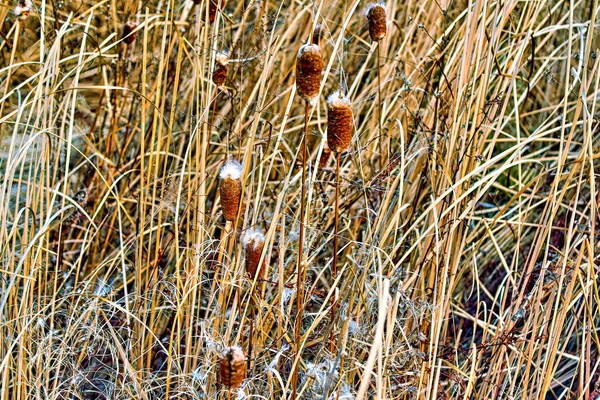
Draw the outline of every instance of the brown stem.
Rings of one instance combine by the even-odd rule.
[[[339,245],[339,203],[340,181],[340,153],[336,152],[336,181],[335,192],[334,215],[334,244],[333,267],[333,283],[335,284],[337,277],[337,268]],[[334,295],[331,313],[331,320],[330,343],[330,352],[334,353],[334,332],[335,312],[337,300]]]
[[[378,120],[379,142],[379,148],[380,158],[379,156],[380,164],[380,171],[383,170],[385,163],[385,155],[386,155],[384,146],[383,141],[382,118],[382,110],[381,87],[381,71],[380,67],[381,63],[380,50],[380,40],[377,43],[377,76],[378,86],[377,84],[378,92]],[[389,142],[388,144],[388,152],[389,150]]]
[[[305,216],[306,198],[306,171],[307,147],[306,143],[308,131],[309,107],[309,103],[305,101],[305,120],[304,131],[301,145],[302,163],[301,196],[300,222],[299,243],[298,251],[297,274],[296,312],[297,313],[295,329],[295,343],[296,349],[295,356],[299,358],[300,350],[300,329],[302,324],[303,310],[303,284],[305,277],[305,269],[303,263],[303,248],[304,242],[305,224],[304,220]],[[292,370],[292,400],[296,400],[298,377],[299,362],[296,362],[296,366]]]

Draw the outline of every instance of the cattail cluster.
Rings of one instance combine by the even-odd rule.
[[[350,146],[353,132],[353,113],[350,101],[347,97],[344,97],[340,91],[336,91],[328,97],[327,102],[328,108],[327,115],[328,119],[327,124],[327,143],[330,151],[337,153],[341,153],[347,150]]]
[[[250,279],[254,279],[256,275],[257,280],[264,280],[266,269],[265,262],[259,268],[259,263],[265,244],[265,236],[260,230],[256,229],[257,230],[249,230],[244,234],[243,243],[246,255],[246,271]]]
[[[323,58],[321,48],[315,43],[303,45],[298,52],[296,67],[296,87],[299,96],[312,106],[315,105],[319,94],[321,77],[323,66]]]
[[[128,21],[124,24],[123,33],[123,40],[126,44],[130,44],[134,42],[138,33],[133,31],[138,27],[137,23],[133,21]]]
[[[14,12],[18,20],[22,21],[28,18],[28,17],[33,10],[33,2],[30,0],[19,0],[16,6],[15,7]]]
[[[246,374],[246,360],[243,351],[237,345],[226,349],[221,355],[219,362],[219,382],[231,389],[235,389],[241,386]]]
[[[220,194],[223,213],[226,220],[230,221],[234,221],[237,215],[241,197],[242,187],[241,177],[242,175],[242,165],[237,160],[229,159],[222,167],[219,174],[220,184]]]
[[[366,14],[368,21],[368,25],[370,37],[372,41],[378,41],[382,39],[386,36],[387,30],[387,26],[385,4],[380,2],[381,3],[372,3],[367,6],[366,10]]]
[[[223,53],[219,53],[215,59],[215,68],[213,72],[212,78],[214,85],[221,86],[225,83],[227,76],[229,59],[227,55]]]

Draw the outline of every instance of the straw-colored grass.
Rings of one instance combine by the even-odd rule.
[[[598,1],[387,1],[387,35],[376,43],[370,39],[364,1],[227,1],[210,24],[211,0],[106,0],[30,1],[3,0],[0,4],[0,380],[0,400],[41,399],[290,399],[295,392],[297,399],[592,399],[600,396],[598,256],[597,186],[599,66]],[[322,25],[319,43],[325,59],[319,97],[308,116],[307,158],[301,159],[305,104],[295,91],[295,64],[299,48],[309,41],[316,23]],[[339,89],[350,99],[355,124],[350,148],[339,159],[339,213],[335,214],[336,159],[322,157],[327,139],[327,95]],[[234,221],[224,220],[218,174],[228,158],[240,161],[242,192]],[[219,382],[219,356],[233,345],[243,350],[248,368],[241,386],[231,392]],[[267,274],[247,274],[244,233],[263,231],[265,247],[256,263]],[[216,87],[212,76],[226,53],[225,79]],[[332,271],[336,214],[339,248],[335,278]],[[298,246],[302,203],[306,208],[303,246]],[[296,271],[306,272],[299,304]],[[307,165],[305,191],[301,188],[303,160]]]

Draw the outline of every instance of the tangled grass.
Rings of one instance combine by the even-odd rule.
[[[390,1],[385,5],[388,32],[379,42],[371,42],[363,1],[257,1],[3,0],[0,4],[0,342],[0,399],[446,399],[600,399],[598,255],[596,169],[599,157],[598,1],[466,1],[460,0]],[[296,93],[295,66],[298,49],[310,40],[316,24],[320,24],[324,68],[317,105],[309,108],[306,160],[300,152],[304,129],[304,103]],[[334,155],[326,148],[327,96],[340,89],[350,100],[355,124],[350,148],[340,156],[339,176]],[[218,173],[229,158],[242,163],[240,207],[232,222],[223,218]],[[218,380],[219,355],[232,345],[244,350],[248,371],[240,387],[231,390]],[[265,272],[247,274],[243,235],[261,231],[261,259],[251,261]],[[304,242],[298,258],[301,203],[306,202]],[[337,272],[333,274],[334,232],[338,232]],[[297,275],[302,266],[306,276],[298,294]],[[303,161],[307,164],[305,191],[301,189]],[[338,178],[339,208],[334,206]]]

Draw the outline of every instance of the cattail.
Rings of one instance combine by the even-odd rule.
[[[217,10],[223,8],[225,3],[225,0],[209,0],[209,21],[211,24],[215,21],[216,17]]]
[[[14,12],[18,20],[23,21],[28,18],[28,17],[33,10],[33,2],[30,0],[19,0],[14,10]]]
[[[242,187],[241,177],[242,175],[242,165],[237,161],[233,159],[229,159],[223,166],[220,171],[219,177],[220,179],[220,188],[221,202],[225,219],[229,221],[234,221],[237,215],[240,202]]]
[[[123,35],[123,40],[126,44],[130,44],[134,42],[138,33],[133,31],[138,27],[137,23],[133,21],[128,21],[124,24]]]
[[[342,95],[341,91],[336,91],[328,97],[327,102],[328,106],[327,137],[327,141],[330,151],[337,153],[341,153],[347,150],[351,143],[353,128],[353,112],[350,105],[350,100]]]
[[[296,84],[298,95],[312,106],[316,104],[320,89],[321,75],[323,67],[323,59],[320,47],[316,44],[306,44],[301,47],[298,53],[296,68]]]
[[[386,12],[385,8],[385,4],[380,2],[381,3],[372,3],[367,6],[366,11],[366,15],[368,20],[368,24],[370,36],[372,41],[378,41],[384,38],[387,32]]]
[[[244,234],[243,243],[246,254],[246,270],[251,280],[255,278],[258,270],[257,280],[264,280],[266,267],[264,262],[259,269],[259,263],[265,243],[265,235],[257,229],[248,231]]]
[[[331,154],[331,151],[329,147],[327,142],[325,142],[322,154],[321,155],[319,162],[319,169],[322,169],[326,167],[328,161]]]
[[[223,53],[221,53],[216,56],[215,63],[215,68],[213,72],[212,79],[216,86],[221,86],[225,83],[227,76],[229,59],[227,55]]]
[[[221,355],[219,363],[219,382],[231,389],[235,389],[241,386],[246,374],[246,362],[243,350],[236,346],[234,346],[226,349]]]

